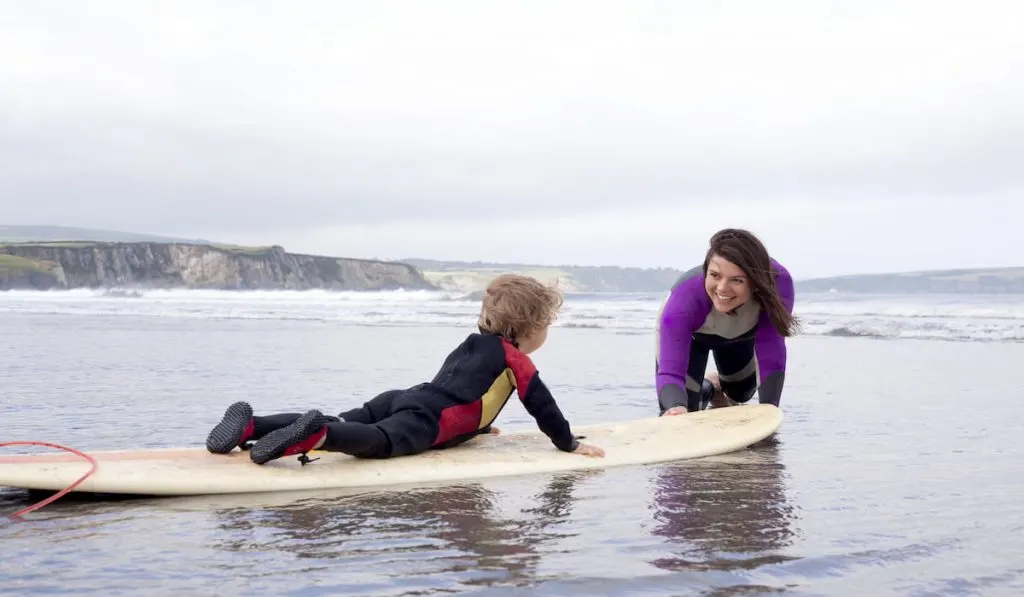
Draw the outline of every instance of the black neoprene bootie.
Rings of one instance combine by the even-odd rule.
[[[327,429],[328,420],[318,409],[312,409],[301,416],[290,425],[276,430],[259,439],[250,451],[250,459],[257,464],[262,464],[281,457],[289,455],[300,454],[299,461],[303,464],[313,461],[305,455],[326,437]]]
[[[239,401],[234,403],[227,408],[221,420],[210,432],[206,441],[206,447],[211,453],[220,454],[226,454],[230,452],[236,447],[240,447],[244,450],[248,448],[246,441],[253,436],[254,428],[253,409],[248,403]]]

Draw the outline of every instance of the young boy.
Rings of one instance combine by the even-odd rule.
[[[515,389],[526,409],[558,449],[582,455],[604,457],[603,449],[577,441],[560,409],[528,356],[544,344],[548,330],[563,302],[559,293],[530,277],[507,274],[494,279],[485,291],[478,323],[479,333],[472,333],[449,354],[432,381],[401,390],[388,390],[361,406],[333,417],[314,409],[300,415],[293,413],[254,417],[252,407],[243,401],[232,404],[207,438],[207,450],[221,455],[254,440],[249,456],[257,465],[296,453],[303,464],[309,462],[306,452],[316,449],[341,452],[362,458],[390,458],[455,446],[483,433],[498,433],[491,425]]]

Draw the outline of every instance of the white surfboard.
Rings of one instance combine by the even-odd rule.
[[[201,448],[145,449],[87,453],[98,463],[95,471],[72,491],[85,492],[172,496],[270,492],[430,483],[664,462],[722,454],[742,449],[771,435],[781,425],[782,411],[774,406],[756,404],[709,410],[683,415],[577,427],[573,432],[605,450],[604,459],[559,452],[539,430],[480,436],[455,448],[384,460],[360,460],[344,454],[319,451],[309,452],[309,458],[320,458],[303,466],[294,455],[259,465],[252,463],[248,453],[237,449],[226,455],[214,455]],[[71,485],[90,469],[91,464],[75,454],[64,453],[0,456],[0,486],[59,491]]]

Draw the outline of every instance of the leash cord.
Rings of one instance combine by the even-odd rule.
[[[67,487],[52,496],[7,516],[11,518],[16,519],[27,513],[37,510],[55,501],[68,493],[84,481],[96,471],[98,465],[94,458],[76,449],[52,443],[35,441],[14,441],[12,442],[0,442],[0,447],[21,445],[26,446],[40,446],[53,448],[66,451],[81,457],[91,464],[90,469],[76,481]]]

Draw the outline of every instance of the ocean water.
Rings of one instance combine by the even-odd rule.
[[[479,302],[470,294],[455,292],[410,291],[361,293],[317,291],[293,292],[239,292],[164,290],[144,291],[114,289],[52,292],[9,291],[0,296],[0,313],[63,316],[111,316],[177,319],[305,321],[344,325],[443,327],[474,325]],[[795,310],[804,322],[803,334],[814,336],[860,336],[896,339],[928,339],[966,341],[1005,341],[1024,342],[1024,295],[885,295],[826,293],[800,294]],[[658,293],[569,294],[557,327],[605,329],[615,333],[649,334],[662,294]]]
[[[1024,296],[858,296],[826,294],[799,296],[805,333],[791,341],[783,426],[771,440],[737,453],[693,461],[571,474],[547,474],[416,488],[251,496],[94,501],[64,498],[18,521],[0,521],[0,595],[506,595],[1017,595],[1024,594],[1024,482],[1021,477],[1024,391],[1012,373],[1024,362]],[[0,292],[0,355],[3,359],[0,441],[42,440],[88,450],[200,444],[227,404],[245,398],[261,411],[349,408],[387,388],[410,385],[429,378],[449,349],[472,328],[478,303],[454,293],[118,292],[77,291],[56,293]],[[657,412],[652,387],[653,319],[659,295],[569,295],[562,318],[534,360],[573,425],[650,416]],[[0,512],[13,512],[40,497],[0,487]],[[498,426],[512,430],[533,425],[523,408],[504,410]]]

